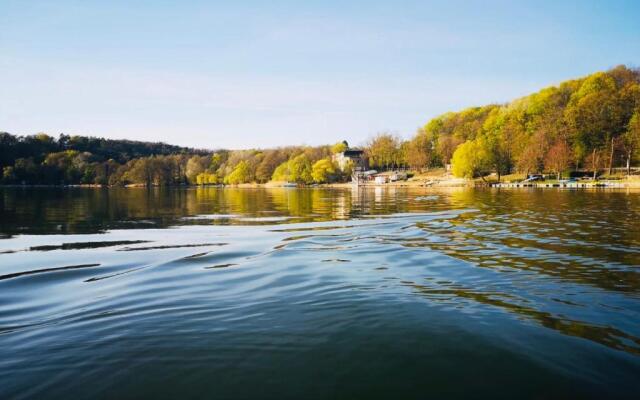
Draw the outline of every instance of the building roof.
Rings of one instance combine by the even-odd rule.
[[[355,149],[348,149],[343,152],[344,157],[348,157],[361,156],[364,152],[363,150]]]

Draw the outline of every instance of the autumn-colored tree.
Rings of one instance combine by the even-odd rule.
[[[565,113],[567,119],[574,132],[574,137],[580,149],[590,154],[589,164],[593,169],[593,177],[596,178],[598,170],[601,166],[602,151],[609,142],[612,150],[616,139],[623,131],[623,117],[618,96],[616,92],[616,81],[606,73],[600,72],[589,76],[572,96]],[[614,154],[611,150],[611,162]]]
[[[390,134],[382,133],[372,138],[369,142],[366,148],[366,152],[372,167],[387,169],[391,166],[396,166],[399,164],[400,154],[399,150],[400,146],[400,140],[395,136]]]
[[[405,156],[406,162],[410,167],[421,172],[423,168],[427,168],[431,163],[434,151],[434,143],[431,136],[425,131],[421,129],[410,141],[406,142],[406,149]]]
[[[196,183],[196,177],[207,169],[209,165],[210,161],[209,157],[205,156],[200,156],[196,155],[189,158],[186,165],[185,172],[186,178],[190,184]]]
[[[124,175],[124,180],[125,182],[129,181],[133,183],[140,183],[145,185],[150,186],[154,184],[154,174],[153,161],[151,157],[146,158],[142,158],[132,161],[131,165],[127,172]]]
[[[545,157],[545,168],[556,173],[557,179],[561,179],[562,172],[568,168],[571,160],[571,151],[567,143],[563,140],[557,140],[550,148]]]
[[[287,160],[287,156],[285,153],[278,150],[269,150],[271,151],[266,151],[264,157],[258,165],[256,169],[255,177],[257,182],[262,183],[268,182],[271,179],[275,169],[279,165]]]
[[[462,139],[455,137],[451,135],[440,136],[438,140],[436,150],[443,165],[449,164],[454,153],[456,149],[463,141]]]
[[[601,168],[626,165],[628,174],[639,161],[640,70],[618,66],[610,70],[563,82],[502,105],[491,104],[483,107],[472,107],[456,112],[449,112],[431,119],[412,139],[404,142],[392,135],[382,134],[372,139],[365,150],[374,168],[385,168],[408,165],[416,169],[449,163],[457,147],[463,143],[472,142],[471,146],[481,147],[487,157],[482,159],[482,169],[472,168],[472,176],[494,171],[499,175],[509,172],[513,167],[522,172],[541,171],[557,156],[547,153],[561,140],[570,149],[571,163],[577,169],[590,167],[596,175]],[[278,149],[218,150],[214,152],[156,143],[118,140],[61,134],[57,139],[44,133],[34,135],[16,136],[0,131],[0,167],[2,183],[47,184],[70,183],[173,185],[203,181],[239,175],[237,168],[242,163],[242,181],[267,182],[270,178],[290,180],[292,175],[299,182],[312,181],[313,164],[347,148],[346,142],[331,146],[292,146]],[[478,155],[466,152],[473,160],[468,164],[477,165]],[[302,154],[307,161],[292,161]],[[340,175],[348,176],[349,168]]]
[[[523,151],[521,152],[516,160],[516,165],[518,170],[525,173],[526,175],[530,172],[541,172],[544,165],[544,156],[548,148],[548,139],[545,134],[545,131],[537,130],[527,141]]]
[[[348,143],[346,140],[345,141],[339,142],[335,144],[331,147],[331,152],[334,154],[340,153],[345,151],[349,148]]]

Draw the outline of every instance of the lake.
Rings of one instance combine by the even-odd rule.
[[[603,190],[370,188],[366,189],[268,189],[196,188],[156,189],[0,188],[0,398],[274,398],[336,399],[377,398],[572,398],[635,397],[640,389],[640,192]]]

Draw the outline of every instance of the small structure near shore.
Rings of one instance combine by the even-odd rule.
[[[385,175],[377,175],[379,176],[375,176],[374,180],[375,184],[384,184],[388,182],[387,176]]]
[[[351,163],[355,169],[366,170],[366,161],[364,151],[359,149],[352,149],[348,148],[344,151],[333,155],[333,161],[336,162],[341,170],[345,170]]]

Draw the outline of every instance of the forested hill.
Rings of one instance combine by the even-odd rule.
[[[209,150],[195,149],[158,142],[150,142],[110,139],[82,136],[72,136],[61,134],[58,139],[43,133],[25,136],[17,136],[4,132],[0,132],[0,167],[2,171],[1,183],[8,184],[114,184],[135,183],[141,180],[148,182],[152,167],[159,171],[154,171],[159,179],[158,184],[174,184],[186,182],[181,170],[191,156],[210,158],[213,152]]]
[[[104,161],[111,159],[119,163],[124,163],[132,159],[156,155],[185,154],[202,154],[211,153],[211,151],[189,148],[158,142],[149,142],[100,138],[84,136],[72,136],[61,134],[57,139],[44,133],[25,136],[15,136],[5,132],[0,132],[0,166],[14,165],[16,159],[23,158],[31,158],[36,162],[42,162],[48,154],[70,150],[82,153],[87,152]]]
[[[0,131],[0,184],[53,185],[84,184],[113,185],[140,184],[153,185],[212,184],[225,183],[266,182],[274,178],[309,183],[314,180],[342,180],[350,177],[350,171],[336,171],[330,158],[331,146],[320,146],[316,147],[298,146],[261,150],[209,150],[195,149],[159,143],[62,135],[56,138],[43,133],[26,136],[16,136]],[[316,178],[312,178],[312,162],[323,160],[316,167]],[[335,151],[341,150],[345,144],[339,143]]]
[[[505,104],[494,104],[446,113],[431,120],[410,139],[404,140],[393,134],[382,133],[372,137],[364,147],[369,166],[378,170],[400,167],[407,167],[416,171],[453,164],[453,174],[470,178],[495,173],[499,176],[516,172],[523,173],[543,172],[559,174],[571,171],[596,175],[615,172],[613,168],[624,168],[623,173],[629,174],[640,162],[640,70],[619,66],[610,70],[567,81]],[[331,156],[348,148],[347,142],[313,147],[301,146],[267,149],[205,151],[164,144],[61,135],[57,140],[44,134],[19,137],[0,132],[0,154],[1,182],[5,184],[91,184],[116,185],[133,183],[151,185],[201,184],[266,182],[272,180],[305,183],[320,183],[349,180],[351,172],[349,165],[339,167]]]
[[[609,171],[614,167],[627,167],[638,161],[640,148],[640,70],[619,66],[605,72],[598,72],[582,78],[566,81],[538,92],[502,105],[495,104],[447,113],[429,121],[413,140],[419,140],[428,160],[417,160],[434,165],[452,163],[456,175],[469,177],[481,176],[491,172],[506,174],[513,172],[560,172],[570,169],[586,169],[596,174],[603,169]]]

